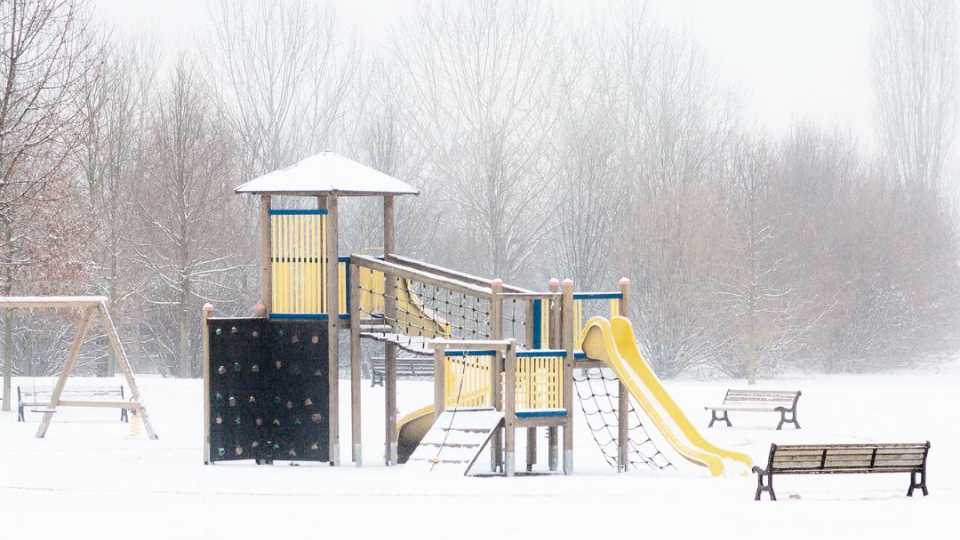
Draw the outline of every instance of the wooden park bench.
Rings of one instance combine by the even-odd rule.
[[[745,412],[780,412],[780,420],[776,429],[780,430],[785,423],[792,423],[796,429],[801,429],[797,419],[797,403],[801,395],[800,391],[739,390],[738,390],[728,389],[721,405],[713,406],[706,406],[705,410],[711,411],[711,418],[708,428],[713,426],[716,421],[725,421],[728,427],[732,425],[728,416],[728,411]]]
[[[404,356],[396,358],[397,377],[432,377],[434,374],[434,359],[431,357]],[[371,368],[371,387],[379,385],[383,387],[385,374],[385,357],[372,357]]]
[[[760,500],[762,492],[768,492],[771,500],[776,500],[773,484],[773,475],[778,474],[839,474],[868,473],[910,473],[911,477],[907,496],[912,497],[915,488],[920,488],[924,496],[928,495],[926,483],[926,465],[930,442],[905,444],[842,444],[820,445],[771,445],[766,469],[754,466],[752,470],[758,474],[758,483],[754,500]]]
[[[27,408],[31,408],[30,412],[39,413],[50,412],[48,409],[52,392],[52,388],[34,389],[25,389],[18,385],[17,390],[18,403],[17,408],[18,422],[25,422],[25,413]],[[98,386],[85,386],[74,388],[64,388],[61,394],[61,400],[96,398],[95,399],[119,397],[120,401],[126,401],[125,392],[123,385],[111,386],[102,385]],[[123,408],[120,413],[120,422],[128,422],[127,409]]]

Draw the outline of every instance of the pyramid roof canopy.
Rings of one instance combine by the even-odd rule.
[[[243,184],[235,189],[235,193],[251,193],[301,195],[332,194],[350,196],[418,195],[418,190],[405,182],[367,166],[332,152],[323,152],[302,160],[290,166],[266,174]]]

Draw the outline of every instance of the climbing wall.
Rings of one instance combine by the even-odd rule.
[[[210,383],[210,461],[251,460],[270,462],[274,460],[307,461],[329,461],[328,439],[329,425],[327,330],[325,321],[269,321],[265,319],[210,319],[208,323],[210,339],[210,363],[208,376]]]

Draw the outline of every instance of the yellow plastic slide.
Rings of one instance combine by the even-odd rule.
[[[398,420],[398,446],[397,450],[399,463],[405,463],[415,450],[434,423],[434,405],[428,405],[405,415]]]
[[[602,317],[593,317],[588,321],[581,334],[581,348],[589,358],[603,361],[609,365],[669,444],[684,458],[696,464],[706,466],[714,476],[722,474],[725,468],[724,459],[742,463],[749,470],[752,465],[752,459],[745,454],[722,449],[713,445],[702,436],[667,392],[664,386],[638,350],[632,325],[628,319],[618,316],[608,320]]]

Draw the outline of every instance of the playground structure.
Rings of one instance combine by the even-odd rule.
[[[385,438],[384,459],[387,464],[420,463],[431,468],[455,463],[469,472],[484,448],[489,448],[491,470],[509,476],[517,470],[516,429],[526,432],[526,471],[532,471],[537,462],[538,429],[547,430],[548,470],[573,473],[573,408],[576,395],[595,441],[618,472],[642,465],[661,470],[672,466],[647,429],[652,428],[682,457],[721,475],[729,462],[752,466],[748,456],[717,448],[703,438],[673,401],[639,352],[628,314],[630,281],[623,279],[615,292],[575,293],[573,281],[551,280],[545,292],[534,291],[396,255],[395,197],[418,194],[414,188],[394,178],[332,153],[322,153],[239,186],[236,191],[260,196],[260,282],[263,317],[248,320],[212,317],[212,307],[204,309],[204,463],[227,459],[310,459],[340,464],[339,387],[339,331],[349,329],[351,433],[352,462],[362,466],[361,339],[384,343]],[[338,255],[338,198],[350,196],[375,196],[383,198],[383,256]],[[434,403],[397,418],[397,350],[434,358]],[[585,305],[609,300],[611,318],[593,317],[584,324]],[[314,200],[313,208],[273,208],[277,196]]]
[[[140,419],[149,439],[158,439],[157,435],[153,429],[131,367],[107,307],[108,298],[100,296],[68,296],[54,297],[32,296],[0,297],[0,309],[58,309],[79,310],[81,315],[77,325],[77,331],[62,369],[50,395],[49,402],[45,409],[33,411],[43,413],[42,419],[36,433],[37,439],[45,436],[58,407],[116,408],[133,411]],[[130,391],[130,399],[117,401],[99,400],[61,400],[68,380],[76,364],[80,350],[94,316],[99,316],[111,346],[118,369]]]

